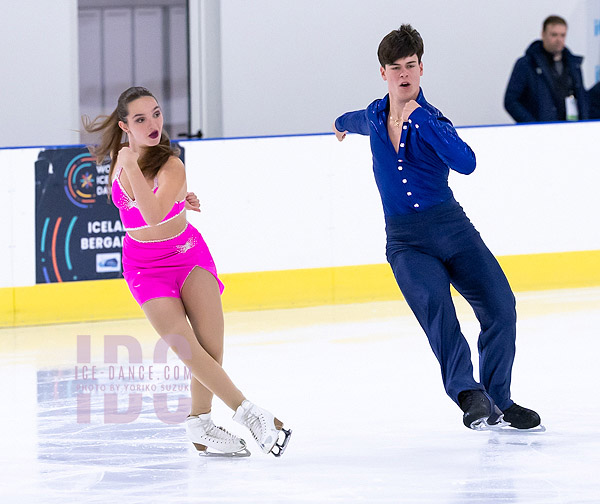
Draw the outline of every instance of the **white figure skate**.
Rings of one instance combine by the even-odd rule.
[[[244,440],[230,433],[221,427],[216,426],[212,420],[210,412],[196,416],[189,416],[186,420],[185,424],[188,437],[192,442],[200,455],[205,456],[236,457],[245,457],[251,455]],[[217,452],[209,451],[208,448],[218,451]]]
[[[248,400],[244,400],[242,404],[237,409],[233,417],[235,421],[247,427],[262,450],[266,454],[271,453],[277,457],[281,456],[285,450],[289,441],[292,431],[283,429],[283,423],[276,418],[269,412],[255,405]],[[283,440],[279,442],[281,432],[284,435]]]

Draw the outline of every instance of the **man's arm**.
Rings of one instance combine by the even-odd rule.
[[[356,133],[364,135],[369,135],[369,130],[366,112],[366,109],[346,113],[336,119],[333,126],[334,131],[339,141],[342,141],[345,137],[346,133]]]
[[[524,58],[520,58],[515,64],[505,93],[504,104],[506,110],[513,118],[517,123],[530,122],[536,122],[535,118],[520,101],[525,92],[527,84],[527,62]]]
[[[445,164],[451,169],[463,174],[470,174],[475,170],[476,164],[476,160],[475,155],[471,149],[458,135],[451,122],[444,117],[439,118],[429,112],[422,107],[418,106],[408,116],[407,109],[411,103],[410,101],[405,108],[404,117],[409,117],[412,126],[422,140],[431,147]]]

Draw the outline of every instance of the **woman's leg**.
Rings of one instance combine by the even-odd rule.
[[[198,342],[209,354],[215,361],[222,365],[223,357],[224,324],[220,292],[217,282],[213,275],[200,267],[195,267],[187,278],[181,290],[182,301],[188,318]],[[192,376],[191,383],[191,415],[197,415],[209,412],[211,408],[213,393]]]
[[[177,298],[163,297],[147,301],[142,307],[148,319],[158,333],[168,344],[190,370],[192,374],[207,390],[216,395],[225,402],[225,404],[235,411],[245,398],[233,383],[220,364],[199,342],[196,335],[188,322],[183,301]],[[203,391],[199,399],[201,403],[207,398],[207,394]],[[222,317],[222,312],[212,314],[213,317]],[[208,294],[197,292],[198,297]]]

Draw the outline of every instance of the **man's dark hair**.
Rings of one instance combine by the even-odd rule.
[[[389,33],[383,38],[378,48],[378,58],[382,68],[387,64],[391,64],[399,59],[408,57],[417,54],[419,64],[424,51],[424,46],[423,41],[419,33],[409,24],[402,24],[400,28]]]
[[[559,16],[555,15],[551,15],[544,20],[543,25],[543,31],[545,31],[548,25],[562,24],[566,27],[568,26],[566,20],[563,18]]]

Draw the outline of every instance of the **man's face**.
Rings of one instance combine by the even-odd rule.
[[[418,62],[418,56],[415,55],[404,58],[400,58],[391,64],[386,64],[385,68],[381,66],[380,70],[383,80],[388,82],[388,90],[392,99],[405,102],[416,99],[419,93],[420,85],[420,78],[423,74],[423,64]]]
[[[544,49],[552,54],[557,54],[561,53],[565,46],[567,27],[562,24],[548,24],[542,34],[542,40]]]

